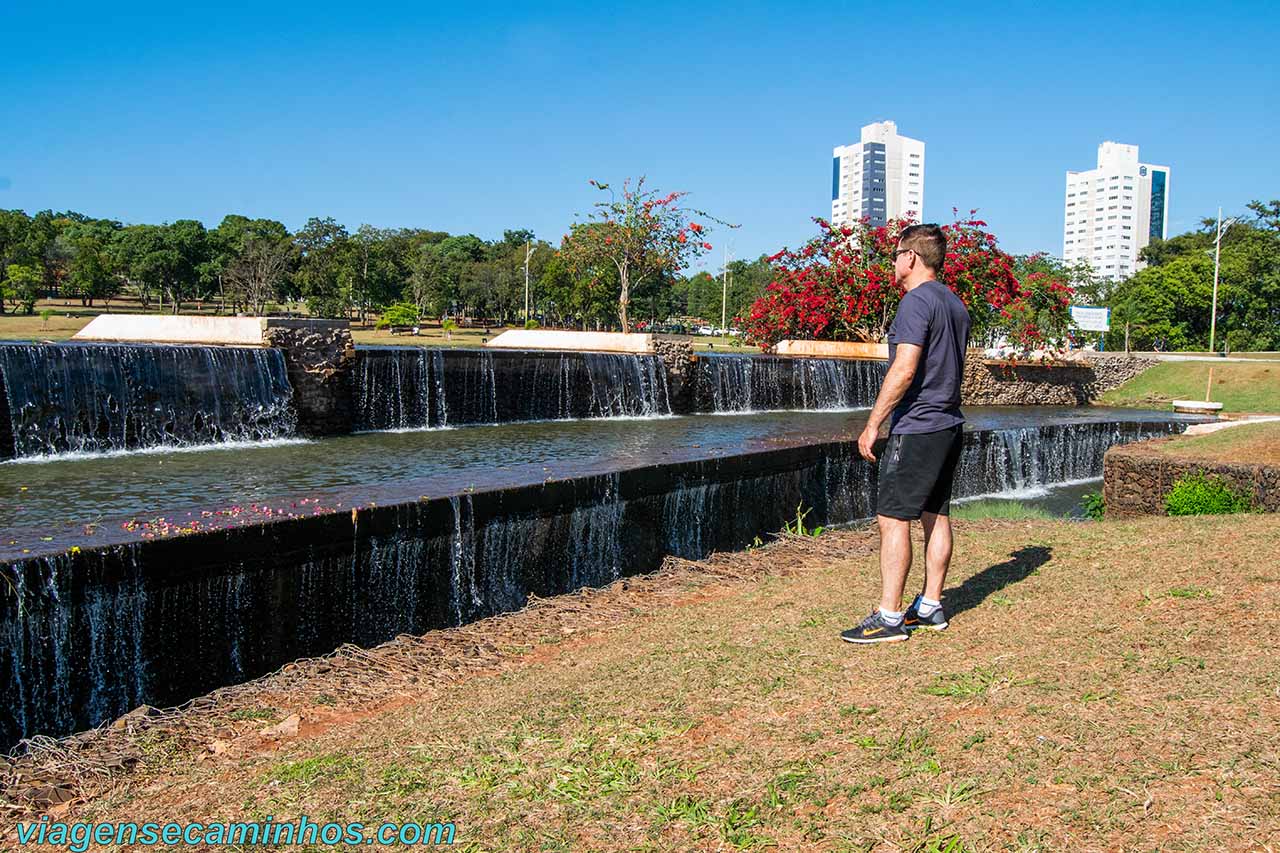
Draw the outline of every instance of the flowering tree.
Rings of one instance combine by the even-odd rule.
[[[902,292],[893,275],[893,254],[902,230],[913,223],[903,218],[875,228],[865,222],[839,227],[817,218],[820,233],[795,252],[785,248],[768,259],[775,273],[763,296],[755,302],[745,317],[736,319],[748,340],[766,349],[784,338],[882,342]],[[981,339],[991,334],[1004,334],[1024,349],[1062,339],[1066,333],[1070,287],[1046,274],[1030,275],[1020,282],[1012,257],[998,248],[996,239],[972,210],[969,216],[942,227],[947,237],[947,254],[938,278],[962,299],[973,320],[973,338]]]
[[[595,211],[587,221],[575,223],[562,241],[560,255],[575,274],[589,282],[589,288],[608,286],[617,289],[619,318],[624,332],[630,331],[628,309],[632,290],[646,279],[666,273],[675,273],[686,267],[690,261],[712,250],[712,244],[706,241],[707,226],[690,218],[694,216],[731,227],[703,211],[682,207],[680,202],[688,193],[673,192],[663,195],[646,187],[642,176],[632,187],[630,179],[623,183],[620,196],[607,184],[591,180],[591,185],[610,195],[610,200],[595,203]]]

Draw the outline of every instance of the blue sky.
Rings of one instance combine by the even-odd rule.
[[[596,197],[586,181],[645,174],[655,187],[692,191],[692,202],[742,227],[730,236],[735,256],[749,257],[799,243],[814,231],[808,217],[829,214],[831,147],[856,140],[860,125],[887,118],[927,145],[925,218],[946,221],[953,207],[978,209],[1010,251],[1061,250],[1063,172],[1093,167],[1098,143],[1106,139],[1139,144],[1143,161],[1171,165],[1171,235],[1222,207],[1238,213],[1250,199],[1280,197],[1280,11],[1265,3],[879,4],[802,3],[354,4],[83,5],[10,3],[0,14],[7,58],[0,72],[0,208],[69,209],[135,223],[197,218],[213,226],[228,212],[275,218],[296,229],[309,215],[331,216],[348,225],[415,226],[497,238],[504,228],[530,228],[553,243]]]

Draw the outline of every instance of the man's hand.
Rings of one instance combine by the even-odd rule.
[[[860,435],[858,441],[858,448],[861,456],[866,460],[870,462],[876,462],[876,457],[873,451],[874,444],[878,437],[879,428],[868,423]]]

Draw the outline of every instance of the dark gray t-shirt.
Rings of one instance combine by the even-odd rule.
[[[936,281],[927,281],[904,294],[889,330],[889,366],[893,365],[898,344],[914,344],[923,347],[921,359],[912,383],[892,414],[890,433],[910,434],[933,432],[949,428],[964,422],[960,407],[962,375],[971,322],[963,302],[947,287]]]

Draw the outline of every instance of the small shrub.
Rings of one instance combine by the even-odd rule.
[[[378,329],[384,329],[393,326],[413,326],[418,324],[420,318],[417,306],[412,303],[395,303],[387,308],[380,317],[375,326]]]
[[[525,321],[524,326],[525,330],[530,330],[537,329],[539,325],[537,320],[530,318]]]
[[[1085,517],[1094,520],[1100,520],[1104,517],[1105,509],[1105,505],[1102,493],[1098,492],[1094,492],[1086,494],[1081,498],[1080,505]]]
[[[1165,497],[1165,508],[1168,515],[1177,516],[1253,512],[1255,508],[1249,496],[1235,491],[1219,477],[1198,472],[1178,479]]]
[[[805,520],[812,511],[812,508],[807,509],[803,509],[803,503],[797,505],[796,512],[796,517],[794,522],[784,522],[783,533],[800,536],[819,537],[822,533],[825,527],[819,526],[812,528],[806,528],[805,524]]]

